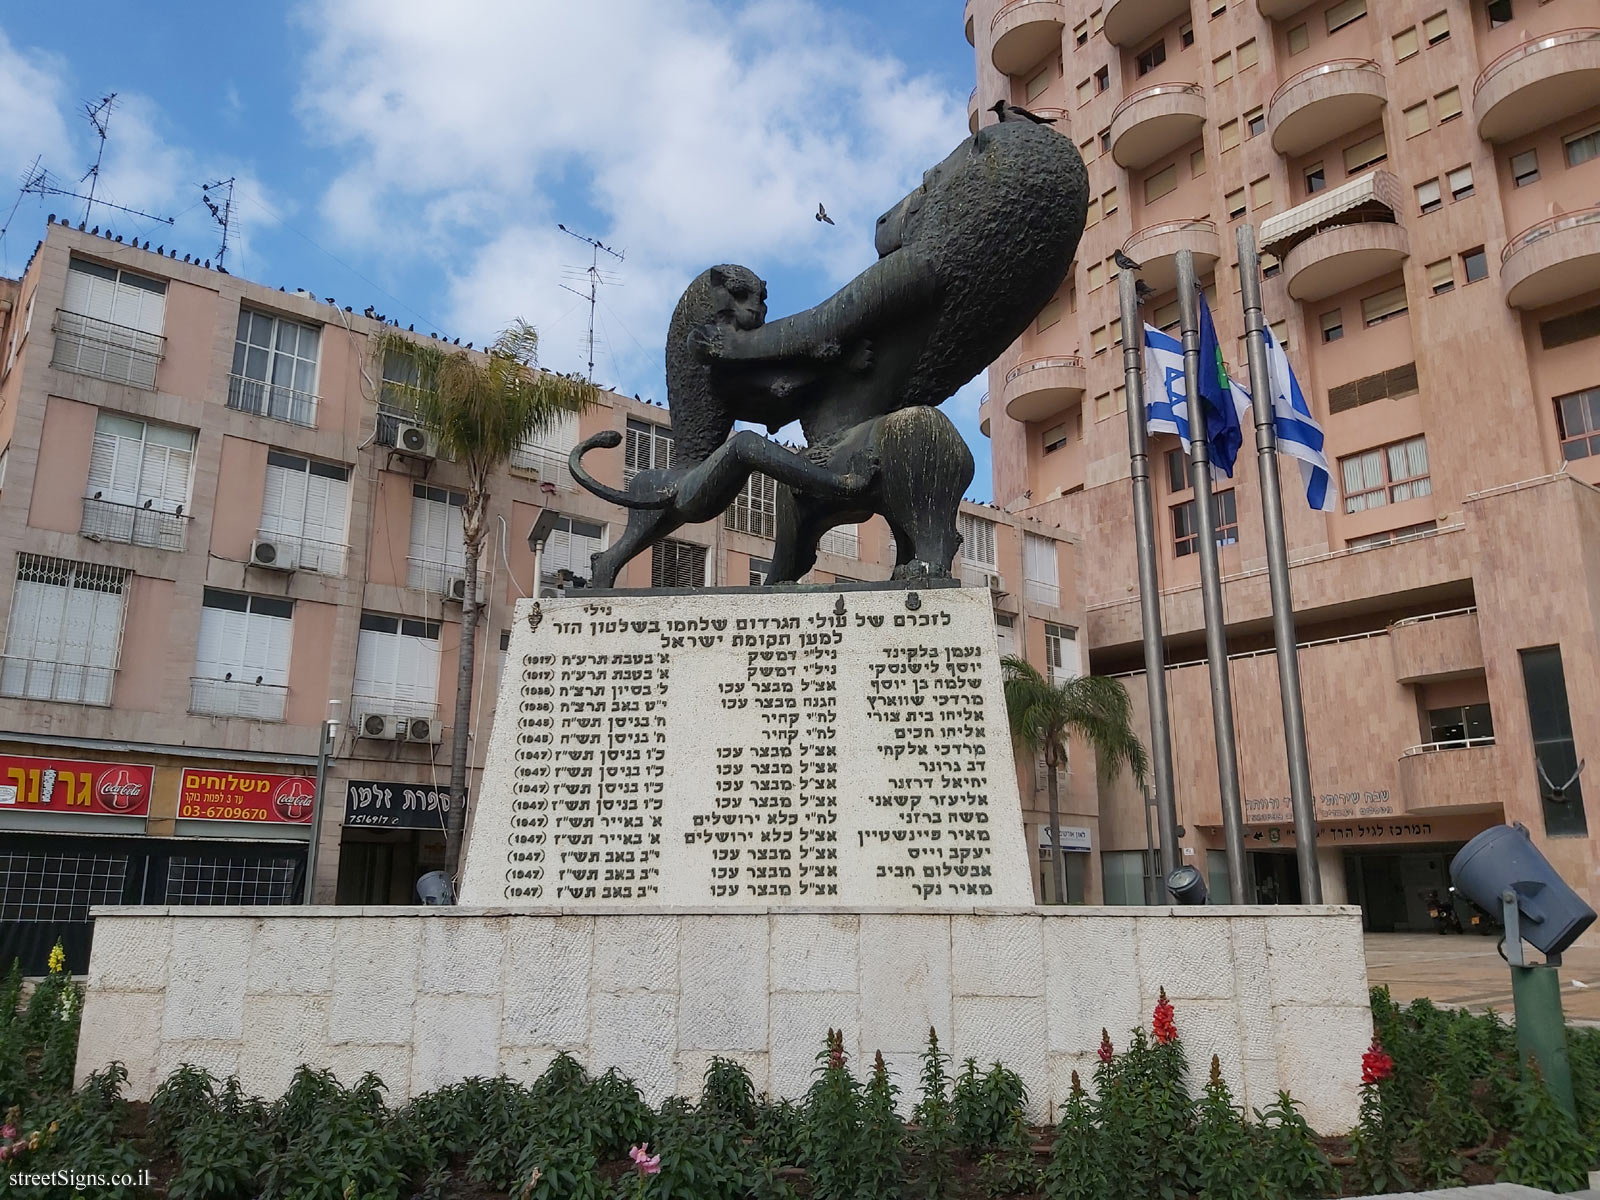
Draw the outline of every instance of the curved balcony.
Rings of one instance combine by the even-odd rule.
[[[1507,793],[1506,778],[1508,765],[1505,747],[1497,746],[1492,737],[1413,746],[1404,751],[1397,763],[1398,792],[1406,812],[1438,814],[1453,812],[1493,811],[1501,806],[1501,797]]]
[[[1186,248],[1194,253],[1197,278],[1211,271],[1221,256],[1221,242],[1215,222],[1203,218],[1162,223],[1136,231],[1121,247],[1123,252],[1142,265],[1142,277],[1157,293],[1176,287],[1176,253]]]
[[[1058,356],[1034,359],[1020,363],[1007,373],[1003,389],[1003,398],[1006,415],[1012,419],[1027,422],[1043,420],[1062,412],[1074,403],[1080,402],[1086,390],[1086,369],[1081,358],[1074,356]]]
[[[1397,270],[1409,255],[1409,242],[1404,226],[1389,221],[1371,220],[1326,228],[1297,243],[1289,252],[1284,264],[1290,297],[1300,301],[1321,300]]]
[[[976,0],[965,0],[964,7],[964,35],[969,44],[975,47],[975,21],[973,10]]]
[[[1050,52],[1060,50],[1065,18],[1062,0],[1011,0],[1000,8],[991,21],[991,60],[996,70],[1005,75],[1017,75],[1037,64]]]
[[[968,105],[968,120],[969,132],[975,134],[980,126],[980,114],[978,104],[978,89],[975,87],[969,96]]]
[[[1558,303],[1594,290],[1600,275],[1600,206],[1546,219],[1510,239],[1501,254],[1501,279],[1508,306],[1519,309],[1534,309]]]
[[[991,430],[991,396],[989,392],[985,392],[980,400],[978,408],[978,422],[980,433],[985,437],[992,437]]]
[[[1260,15],[1268,19],[1285,19],[1295,15],[1312,5],[1315,0],[1257,0],[1257,8]]]
[[[1164,83],[1145,88],[1128,95],[1114,108],[1110,128],[1112,155],[1116,163],[1126,169],[1133,170],[1148,166],[1199,136],[1206,120],[1206,107],[1203,89],[1195,83]]]
[[[1269,104],[1268,118],[1274,150],[1286,156],[1298,156],[1376,120],[1387,102],[1386,84],[1381,66],[1368,59],[1337,59],[1320,63],[1289,78],[1275,92]]]
[[[1574,28],[1526,41],[1491,62],[1479,76],[1474,87],[1473,106],[1480,138],[1492,142],[1508,142],[1600,103],[1600,28]]]
[[[1113,44],[1128,50],[1142,49],[1142,43],[1160,28],[1189,14],[1189,0],[1114,0],[1105,7],[1103,26],[1104,35]]]

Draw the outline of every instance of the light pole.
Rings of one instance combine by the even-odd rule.
[[[529,543],[534,559],[534,577],[533,598],[537,601],[541,596],[543,556],[545,546],[554,528],[559,515],[554,508],[548,506],[541,511],[529,533]]]
[[[306,858],[306,880],[303,902],[308,905],[314,903],[314,885],[318,854],[328,760],[333,754],[339,723],[336,713],[341,701],[329,700],[329,716],[320,723],[316,779],[311,818],[310,838]]]

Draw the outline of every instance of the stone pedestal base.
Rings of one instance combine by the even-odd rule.
[[[843,1028],[846,1049],[859,1069],[882,1049],[908,1103],[915,1100],[918,1053],[932,1025],[955,1060],[1002,1061],[1026,1080],[1033,1120],[1053,1120],[1075,1069],[1088,1081],[1104,1026],[1121,1049],[1131,1028],[1147,1024],[1161,987],[1172,1001],[1197,1092],[1214,1052],[1238,1102],[1262,1108],[1288,1088],[1319,1132],[1344,1132],[1357,1117],[1360,1058],[1372,1031],[1358,909],[1279,906],[1215,908],[1049,908],[915,911],[878,910],[608,911],[588,906],[546,914],[483,908],[116,908],[98,909],[77,1075],[121,1059],[141,1100],[181,1062],[240,1077],[245,1089],[275,1098],[301,1063],[330,1068],[345,1082],[376,1070],[396,1100],[475,1074],[535,1078],[559,1051],[568,1050],[595,1072],[614,1066],[634,1079],[653,1104],[674,1093],[697,1095],[705,1065],[718,1053],[746,1063],[759,1090],[794,1098],[805,1092],[827,1028]]]

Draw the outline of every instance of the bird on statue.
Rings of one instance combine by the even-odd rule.
[[[989,109],[997,114],[999,121],[1004,122],[1013,117],[1019,117],[1037,124],[1052,125],[1056,123],[1056,119],[1043,117],[1019,106],[1013,105],[1002,99]]]
[[[1119,249],[1113,255],[1114,263],[1122,270],[1137,271],[1142,269],[1142,264],[1134,260]]]
[[[832,218],[828,215],[822,203],[819,202],[818,208],[814,218],[818,222],[834,225],[835,223]]]
[[[1155,289],[1146,284],[1142,278],[1135,280],[1136,304],[1143,306],[1156,294]]]

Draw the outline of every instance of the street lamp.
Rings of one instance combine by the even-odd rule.
[[[305,887],[303,902],[308,905],[314,903],[314,887],[328,761],[333,754],[339,727],[337,712],[341,702],[337,700],[329,700],[329,716],[319,724],[319,742],[315,789],[312,806],[310,836],[306,856]]]
[[[560,514],[554,508],[547,506],[540,512],[533,525],[528,536],[529,545],[534,557],[534,581],[533,594],[536,600],[541,596],[542,576],[542,558],[545,545],[554,529]]]

